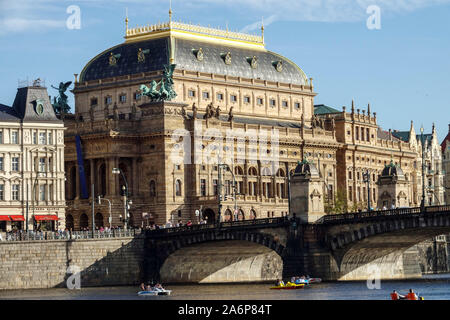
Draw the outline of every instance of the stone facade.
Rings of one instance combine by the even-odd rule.
[[[443,160],[442,163],[442,170],[444,175],[445,201],[446,204],[450,204],[450,123],[449,125],[449,131],[447,135],[444,139],[441,145],[442,155]]]
[[[216,30],[204,28],[200,35],[193,26],[168,24],[162,32],[155,32],[159,27],[128,30],[125,43],[105,51],[90,61],[75,82],[75,114],[66,116],[66,196],[69,208],[66,219],[74,230],[91,226],[89,200],[80,196],[79,171],[74,139],[79,134],[83,145],[84,165],[89,194],[91,185],[95,185],[95,195],[102,195],[112,201],[112,225],[123,225],[123,201],[121,194],[122,178],[111,173],[113,168],[120,168],[126,176],[132,201],[129,225],[143,226],[149,223],[163,224],[169,221],[195,221],[202,218],[214,223],[219,217],[218,184],[223,195],[232,196],[234,180],[237,197],[222,199],[221,220],[259,218],[288,215],[288,175],[295,169],[297,162],[306,159],[315,164],[318,170],[326,212],[336,212],[336,202],[346,202],[341,212],[367,208],[368,197],[377,204],[379,191],[375,183],[384,168],[391,160],[402,169],[410,183],[407,188],[408,206],[418,206],[420,202],[417,185],[418,155],[412,141],[407,143],[378,127],[376,113],[356,108],[352,101],[351,112],[332,110],[322,112],[314,106],[314,86],[301,69],[289,60],[265,49],[263,39],[256,38],[249,42],[247,36],[239,35],[232,41]],[[171,101],[154,101],[141,93],[141,85],[161,80],[163,65],[176,64],[172,77],[176,97]],[[96,206],[96,226],[107,225],[108,206]],[[238,132],[245,138],[241,144],[237,138],[229,145],[218,144],[215,137],[227,137]],[[269,143],[253,143],[252,137],[266,132]],[[218,161],[229,165],[219,182]],[[151,48],[146,58],[153,63],[143,64],[142,55],[145,46]],[[371,183],[370,192],[362,177],[368,170]],[[232,156],[226,159],[215,150],[232,151]],[[173,154],[180,156],[184,161],[175,161]],[[182,37],[177,28],[186,28]],[[202,211],[200,217],[195,215],[196,210]],[[272,59],[280,59],[276,65]],[[186,154],[188,148],[194,154]]]
[[[68,240],[21,242],[10,243],[0,242],[0,258],[2,262],[0,266],[0,289],[66,287],[66,282],[73,272],[80,271],[81,288],[89,286],[124,285],[136,285],[140,283],[142,276],[143,238],[122,238],[112,240],[108,239]]]
[[[65,201],[64,190],[65,186],[64,159],[64,123],[56,118],[46,88],[36,81],[33,85],[19,88],[13,106],[9,107],[0,104],[0,219],[0,231],[8,231],[15,229],[26,229],[26,223],[30,229],[54,230],[65,227]]]

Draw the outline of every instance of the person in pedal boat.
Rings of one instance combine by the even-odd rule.
[[[143,284],[142,282],[140,287],[141,291],[152,291],[152,287],[151,286],[149,282],[146,286],[145,286],[144,282]]]
[[[405,296],[401,295],[396,292],[396,290],[393,290],[392,294],[391,292],[391,299],[394,300],[398,300],[405,299]]]
[[[416,294],[414,293],[412,289],[409,289],[409,293],[406,295],[406,299],[409,300],[418,300],[418,298]]]
[[[285,286],[284,282],[280,279],[278,279],[276,285],[277,286],[284,287]]]
[[[165,290],[160,283],[157,283],[154,287],[153,289],[156,291],[163,291]]]

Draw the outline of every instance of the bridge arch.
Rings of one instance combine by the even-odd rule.
[[[163,240],[146,239],[146,262],[144,266],[147,280],[159,280],[170,283],[179,282],[196,282],[201,283],[262,281],[275,280],[282,277],[285,252],[285,248],[275,235],[259,232],[245,232],[243,231],[213,229],[207,232],[187,234]]]
[[[374,219],[364,222],[360,221],[332,226],[328,226],[324,238],[325,244],[334,258],[338,269],[336,271],[340,280],[367,280],[376,269],[382,279],[394,279],[421,276],[421,271],[415,255],[410,251],[406,254],[407,250],[422,242],[450,231],[450,216],[444,212],[431,213],[424,214],[408,214]]]

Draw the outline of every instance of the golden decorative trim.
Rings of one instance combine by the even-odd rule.
[[[132,41],[138,38],[140,40],[144,38],[153,38],[155,35],[169,31],[170,32],[181,32],[193,35],[219,39],[222,39],[241,42],[260,46],[264,47],[264,40],[263,36],[254,35],[237,32],[193,25],[180,22],[169,21],[169,22],[133,28],[126,28],[125,38],[127,42]]]

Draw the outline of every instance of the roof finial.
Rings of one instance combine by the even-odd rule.
[[[173,21],[172,20],[172,0],[170,0],[169,13],[169,22]]]
[[[126,8],[126,17],[125,21],[126,25],[126,34],[128,30],[128,20],[129,22],[128,17],[128,8]]]
[[[370,111],[370,103],[368,103],[368,106],[367,113],[370,118],[371,109]]]
[[[264,21],[262,16],[262,23],[261,28],[262,40],[264,43]]]
[[[352,98],[352,102],[351,111],[353,114],[355,111],[354,101]]]

